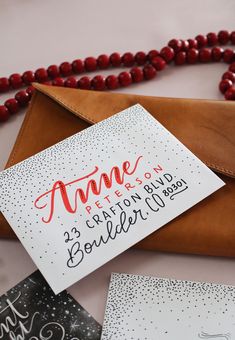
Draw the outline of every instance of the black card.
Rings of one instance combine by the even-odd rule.
[[[100,339],[101,331],[101,327],[92,317],[89,313],[85,310],[65,291],[57,295],[54,294],[38,270],[11,289],[7,293],[0,297],[0,340],[96,340]]]

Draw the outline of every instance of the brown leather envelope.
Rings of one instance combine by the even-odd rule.
[[[8,167],[40,151],[69,136],[134,104],[139,103],[143,106],[195,154],[225,181],[225,186],[148,237],[135,246],[140,248],[174,252],[226,256],[235,256],[235,104],[230,102],[149,97],[147,96],[106,93],[46,86],[35,84],[37,89],[24,121],[16,142],[7,164]],[[0,237],[14,237],[13,233],[2,215],[0,215]]]

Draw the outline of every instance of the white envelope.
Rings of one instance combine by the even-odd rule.
[[[223,340],[234,340],[235,332],[235,287],[231,286],[208,283],[159,278],[148,276],[112,273],[102,333],[101,340],[157,340],[190,340],[210,339]]]
[[[55,145],[0,173],[0,209],[24,246],[55,293],[60,292],[153,232],[221,187],[225,184],[179,141],[147,112],[144,108],[137,104]]]

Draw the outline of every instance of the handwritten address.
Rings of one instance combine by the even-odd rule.
[[[183,179],[178,179],[174,182],[172,174],[164,174],[160,180],[162,187],[155,187],[147,185],[143,186],[147,196],[143,197],[136,193],[136,194],[131,195],[130,199],[125,199],[121,202],[116,203],[115,207],[110,207],[108,211],[103,210],[101,214],[96,214],[90,219],[86,221],[86,226],[91,229],[101,226],[103,231],[101,236],[97,239],[87,242],[83,246],[80,240],[81,232],[74,226],[69,233],[65,232],[66,236],[65,243],[69,243],[70,246],[67,249],[68,253],[67,268],[75,268],[84,260],[87,255],[92,254],[95,249],[105,245],[111,241],[115,240],[120,234],[127,234],[129,230],[135,226],[137,222],[145,221],[153,214],[157,214],[166,207],[168,202],[175,200],[177,195],[180,195],[188,189],[187,182]],[[140,200],[142,201],[141,208],[137,209],[126,209]],[[118,216],[118,222],[114,224],[112,220],[113,216]]]

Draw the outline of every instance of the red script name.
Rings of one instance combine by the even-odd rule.
[[[55,208],[55,196],[57,192],[61,197],[62,201],[65,208],[69,213],[76,213],[78,209],[78,203],[79,201],[84,204],[88,201],[90,194],[99,196],[102,191],[103,185],[107,188],[111,188],[113,184],[113,180],[114,178],[117,184],[123,184],[124,182],[125,175],[129,176],[135,173],[137,167],[140,160],[143,156],[139,156],[136,161],[132,169],[129,161],[124,161],[122,165],[121,171],[118,166],[113,166],[109,174],[105,173],[101,173],[100,178],[99,176],[98,184],[94,179],[90,179],[87,184],[85,190],[81,188],[75,188],[73,199],[70,199],[67,190],[67,186],[75,186],[79,183],[89,178],[98,172],[99,168],[96,166],[94,170],[87,175],[72,181],[68,183],[65,183],[59,180],[53,184],[52,189],[41,195],[35,200],[34,205],[37,209],[43,209],[47,207],[48,203],[40,204],[43,198],[49,198],[49,216],[46,218],[43,217],[42,220],[45,223],[50,223],[53,217],[54,212]]]

